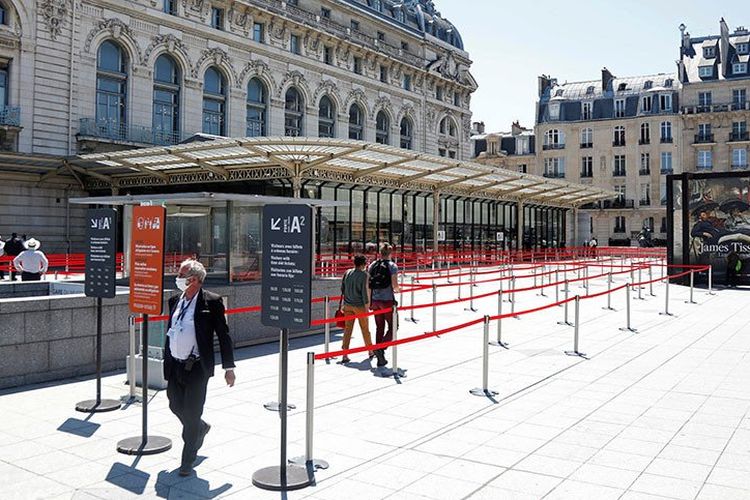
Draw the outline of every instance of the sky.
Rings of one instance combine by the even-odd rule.
[[[739,26],[750,27],[750,11],[746,0],[697,1],[693,0],[629,0],[625,1],[579,0],[565,2],[546,0],[435,0],[436,8],[458,28],[473,64],[470,70],[480,87],[472,96],[472,121],[485,121],[487,131],[508,131],[512,122],[518,119],[523,126],[533,127],[539,75],[546,74],[557,78],[559,82],[600,79],[601,67],[606,67],[617,77],[674,72],[679,54],[680,33],[678,27],[683,22],[691,36],[717,35],[719,31],[719,20],[724,17],[732,31]]]

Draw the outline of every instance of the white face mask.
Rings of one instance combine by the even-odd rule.
[[[179,290],[184,292],[187,288],[187,278],[177,277],[175,280],[176,286]]]

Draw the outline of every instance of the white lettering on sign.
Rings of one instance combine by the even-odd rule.
[[[140,230],[146,229],[155,230],[159,230],[161,221],[159,217],[140,217],[136,220],[137,228]]]
[[[278,218],[270,218],[270,229],[273,231],[280,231],[284,233],[302,233],[302,229],[306,224],[306,216],[292,216],[294,217]]]
[[[91,224],[91,229],[106,230],[111,228],[112,221],[110,217],[102,217],[98,218],[90,218]]]

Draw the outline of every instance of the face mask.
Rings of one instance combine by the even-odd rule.
[[[176,285],[176,286],[179,290],[184,292],[187,288],[187,278],[185,278],[177,277],[175,281]]]

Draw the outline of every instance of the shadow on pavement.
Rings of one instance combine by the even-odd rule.
[[[118,487],[139,495],[144,493],[147,484],[150,477],[148,473],[142,471],[135,468],[135,466],[128,466],[124,464],[116,462],[112,466],[105,480],[110,483]]]
[[[82,420],[74,418],[69,418],[56,429],[59,431],[87,438],[92,436],[99,428],[100,424],[86,421],[92,416],[90,414],[86,420]]]
[[[201,498],[214,498],[226,492],[231,489],[233,485],[228,482],[217,488],[212,489],[208,481],[197,476],[195,472],[190,476],[184,478],[179,476],[179,469],[175,469],[171,471],[163,471],[159,472],[155,486],[156,495],[161,498],[174,498],[181,497],[185,494]],[[179,493],[183,495],[175,495]]]

